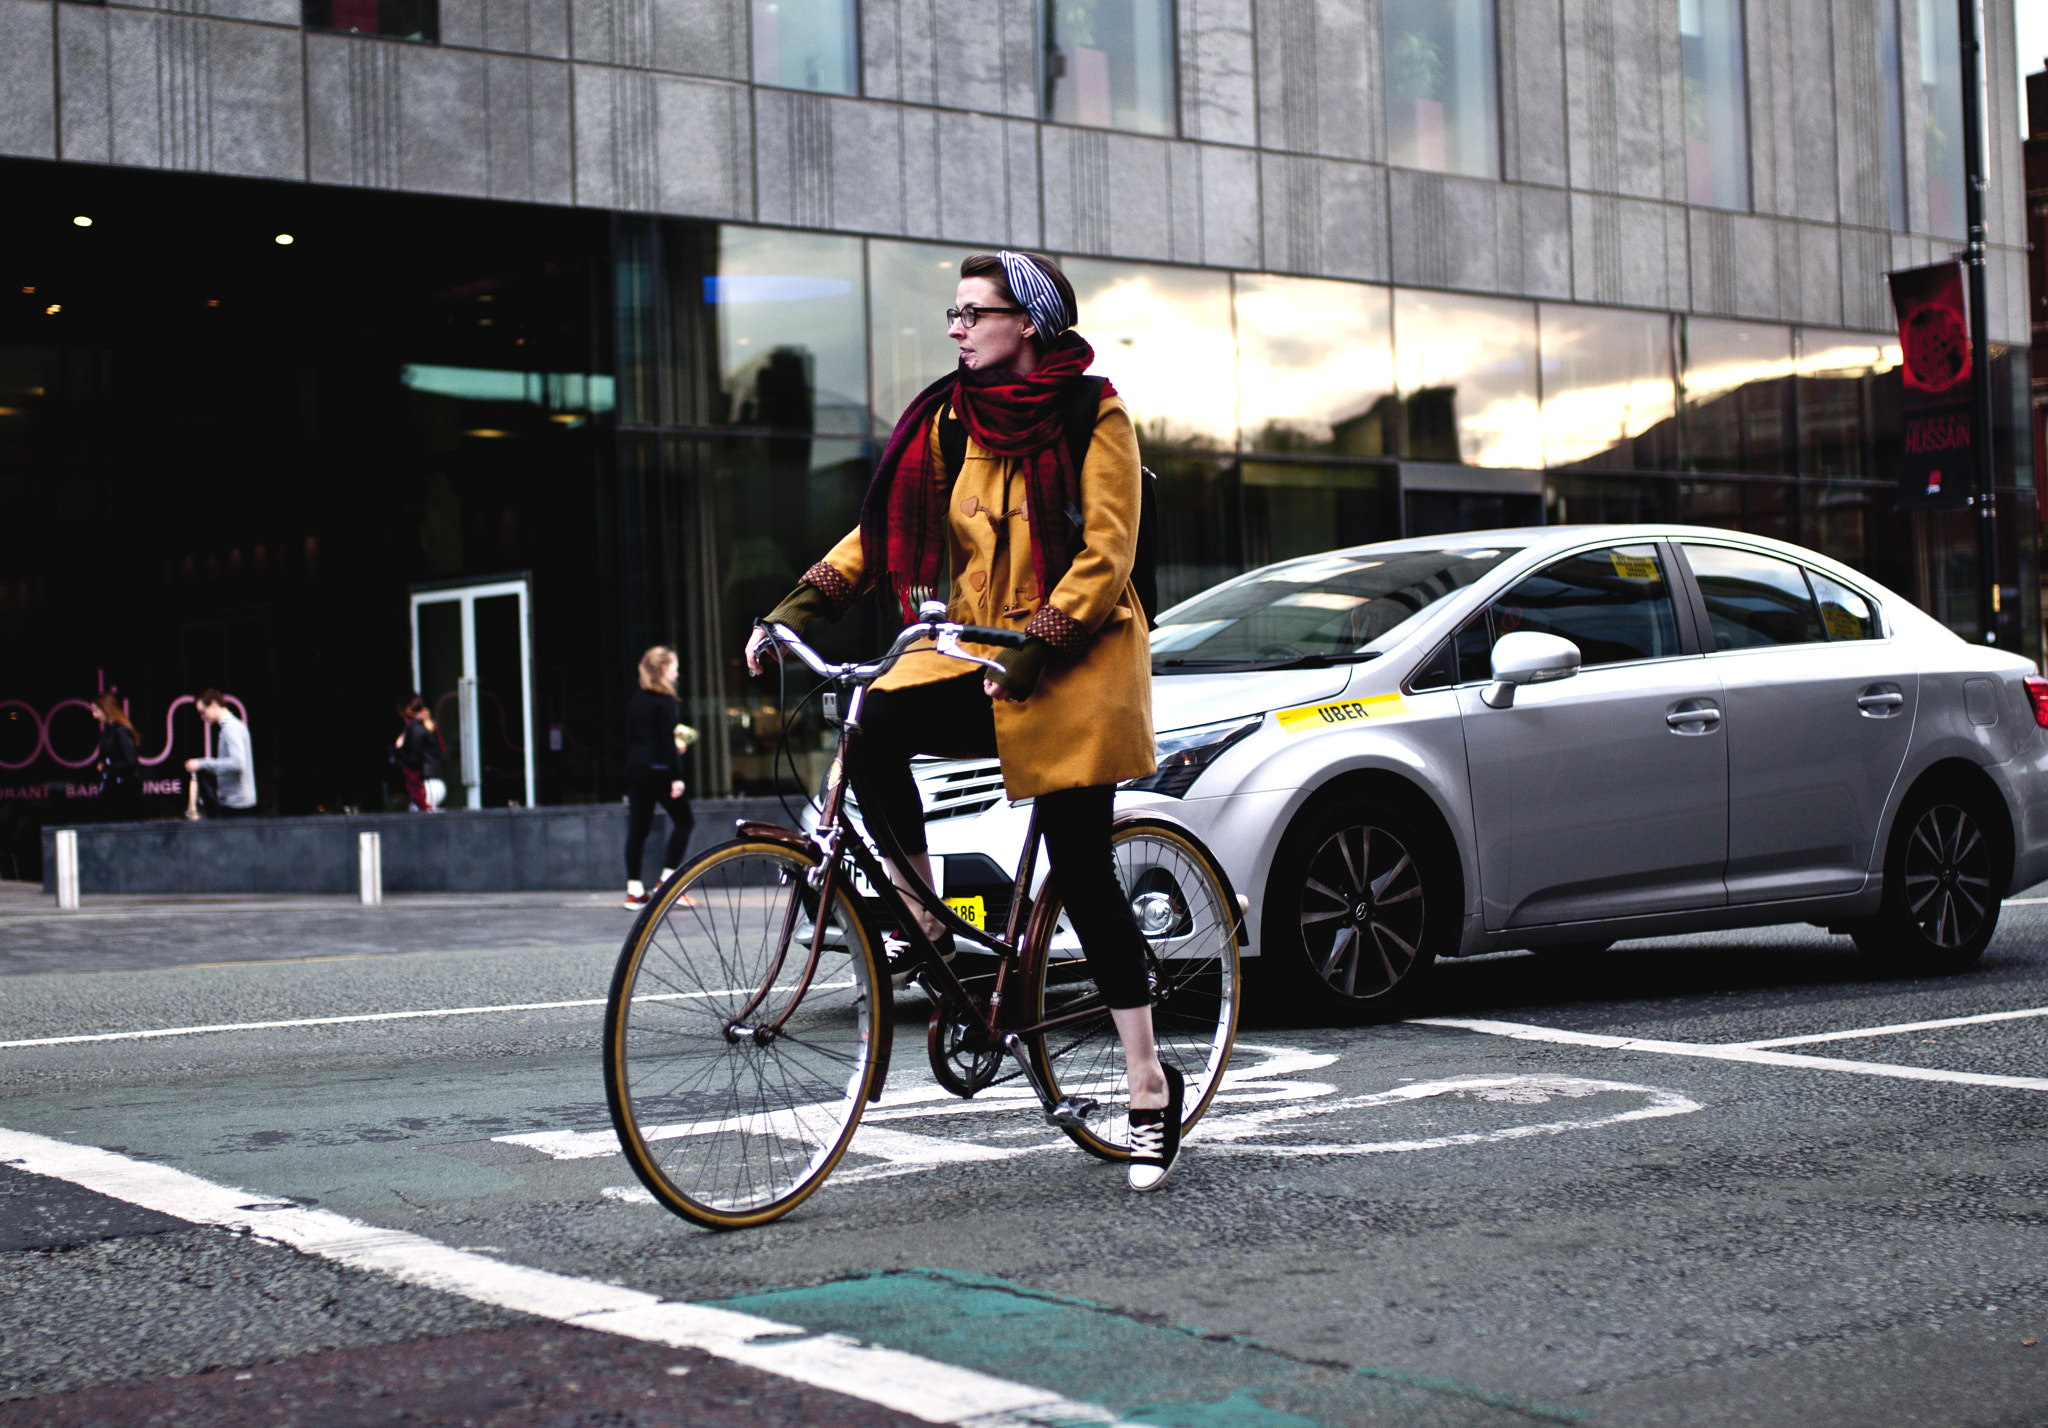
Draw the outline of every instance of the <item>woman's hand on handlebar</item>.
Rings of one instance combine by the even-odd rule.
[[[772,640],[768,630],[765,626],[757,624],[752,631],[744,652],[745,661],[750,674],[756,676],[762,674],[761,653],[763,646],[772,645]],[[780,658],[780,647],[775,647],[776,658]]]

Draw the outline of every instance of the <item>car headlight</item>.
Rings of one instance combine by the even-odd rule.
[[[1231,747],[1261,727],[1264,714],[1249,720],[1234,720],[1157,734],[1157,771],[1152,775],[1129,782],[1124,787],[1135,790],[1160,792],[1173,797],[1183,797],[1206,768]]]

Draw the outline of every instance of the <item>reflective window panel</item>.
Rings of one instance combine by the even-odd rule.
[[[978,250],[959,245],[932,245],[872,240],[868,250],[871,370],[873,374],[874,428],[879,434],[890,432],[916,393],[958,366],[958,349],[947,334],[946,309],[954,303],[961,261]]]
[[[1351,456],[1392,456],[1397,448],[1390,295],[1386,288],[1355,283],[1241,274],[1234,277],[1239,402],[1238,421],[1246,451],[1327,453]]]
[[[1863,596],[1812,570],[1807,570],[1807,576],[1818,601],[1823,625],[1830,640],[1860,640],[1881,638],[1883,633],[1875,610]]]
[[[1255,567],[1271,562],[1393,538],[1400,534],[1394,467],[1363,463],[1324,464],[1246,459],[1242,464],[1243,500],[1247,566]]]
[[[1498,129],[1494,0],[1383,0],[1382,12],[1388,158],[1392,164],[1485,177],[1498,175]]]
[[[1920,137],[1924,157],[1929,231],[1937,235],[1960,238],[1965,234],[1965,207],[1959,11],[1953,0],[1900,0],[1913,6],[1918,32],[1917,81],[1920,87],[1923,118]]]
[[[1912,4],[1914,0],[1877,0],[1880,25],[1879,60],[1884,92],[1883,99],[1888,212],[1889,225],[1894,232],[1908,232],[1907,183],[1903,59],[1900,35],[1900,4]]]
[[[1229,275],[1216,271],[1076,258],[1061,260],[1078,298],[1080,332],[1092,345],[1098,357],[1092,370],[1111,379],[1131,410],[1143,444],[1226,450],[1235,448],[1237,395]]]
[[[306,28],[347,32],[432,43],[438,41],[438,0],[302,0],[302,19]]]
[[[1172,7],[1169,0],[1040,0],[1044,40],[1044,116],[1057,122],[1165,134],[1175,129],[1175,79]]]
[[[856,0],[752,0],[753,79],[760,84],[839,94],[857,94],[859,85]]]
[[[1750,207],[1742,0],[1677,0],[1686,148],[1688,201],[1695,204],[1743,210]]]
[[[1538,418],[1535,303],[1398,289],[1394,293],[1397,388],[1401,404],[1404,454],[1411,459],[1531,469],[1541,466],[1543,446]]]
[[[1660,313],[1643,313],[1547,303],[1540,307],[1543,447],[1546,464],[1553,466],[1595,466],[1622,469],[1669,469],[1674,463],[1673,402],[1669,317]]]
[[[1687,480],[1681,484],[1679,520],[1691,524],[1717,527],[1794,542],[1798,539],[1799,486],[1791,481]]]
[[[847,435],[866,435],[868,406],[862,257],[859,239],[727,225],[720,228],[716,275],[703,277],[701,298],[715,318],[720,398],[712,423]]]
[[[1682,441],[1684,469],[1702,472],[1766,475],[1793,474],[1789,406],[1792,396],[1792,333],[1787,327],[1688,316],[1682,320]]]
[[[1158,520],[1155,550],[1158,600],[1162,611],[1246,569],[1240,479],[1235,460],[1226,456],[1169,453],[1146,455],[1147,464],[1157,475],[1155,512]]]
[[[1801,328],[1797,334],[1797,401],[1800,473],[1809,478],[1855,478],[1884,481],[1894,477],[1901,389],[1898,344],[1895,337]]]

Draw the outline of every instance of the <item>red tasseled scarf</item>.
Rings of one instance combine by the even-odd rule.
[[[1022,459],[1035,565],[1041,595],[1049,595],[1069,568],[1081,534],[1080,482],[1065,435],[1064,420],[1075,396],[1071,384],[1093,364],[1093,349],[1071,330],[1055,340],[1032,372],[957,370],[926,388],[904,411],[883,453],[862,504],[861,526],[865,580],[894,593],[906,620],[915,620],[917,603],[934,595],[946,546],[952,478],[933,450],[930,435],[935,415],[949,402],[973,438],[990,454]],[[1103,396],[1113,395],[1115,387],[1105,382]]]

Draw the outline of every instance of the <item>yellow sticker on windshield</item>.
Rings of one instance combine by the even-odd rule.
[[[1625,555],[1618,551],[1610,550],[1609,554],[1612,565],[1617,575],[1624,579],[1653,581],[1659,579],[1659,568],[1654,558]]]
[[[1864,621],[1837,603],[1830,601],[1822,604],[1821,608],[1824,625],[1831,638],[1849,640],[1864,638]]]
[[[946,905],[956,914],[969,924],[980,930],[986,930],[986,906],[984,898],[978,895],[945,899]]]
[[[1402,696],[1397,693],[1279,711],[1275,716],[1282,729],[1290,733],[1304,733],[1348,724],[1404,715],[1409,711]]]

